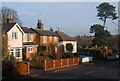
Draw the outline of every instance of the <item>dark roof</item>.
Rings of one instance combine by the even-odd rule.
[[[61,31],[57,31],[54,33],[57,33],[59,35],[60,41],[77,41],[75,39],[62,32]]]
[[[22,44],[27,45],[38,45],[32,42],[25,42]]]
[[[32,30],[26,27],[21,27],[24,32],[25,33],[36,34],[38,33],[36,33]]]
[[[2,30],[3,35],[4,34],[8,32],[16,23],[7,23],[3,25]]]
[[[42,36],[54,36],[58,37],[58,36],[55,32],[48,30],[35,29],[31,28],[31,29],[37,33]]]

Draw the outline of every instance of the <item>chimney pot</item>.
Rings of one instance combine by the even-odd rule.
[[[43,31],[43,24],[40,19],[39,21],[38,19],[37,27],[38,29],[42,29]]]
[[[8,14],[6,21],[7,19],[7,23],[13,23],[13,18],[11,14]]]

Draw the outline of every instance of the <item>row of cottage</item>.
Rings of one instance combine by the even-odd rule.
[[[51,42],[53,44],[55,43],[57,45],[55,49],[55,52],[58,53],[65,51],[66,51],[66,47],[65,49],[66,43],[71,43],[73,46],[73,52],[74,54],[77,50],[77,44],[75,40],[71,37],[67,35],[59,30],[55,31],[55,33],[52,29],[48,30],[44,30],[43,28],[44,28],[43,22],[42,24],[41,20],[38,20],[37,27],[35,28],[22,27],[17,23],[14,22],[12,17],[8,17],[6,21],[5,25],[3,25],[2,31],[2,35],[5,36],[6,34],[8,43],[8,48],[9,54],[14,56],[18,61],[22,61],[23,58],[22,53],[23,49],[22,51],[23,47],[25,49],[26,59],[29,58],[30,58],[31,54],[35,54],[37,51],[37,49],[38,45],[42,45],[48,47],[48,46]],[[62,45],[65,48],[61,48]]]

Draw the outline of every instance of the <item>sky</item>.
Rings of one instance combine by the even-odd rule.
[[[48,30],[51,26],[55,32],[58,28],[63,32],[71,36],[76,36],[80,35],[81,36],[86,35],[90,36],[91,35],[95,35],[90,33],[89,34],[90,29],[90,25],[91,26],[94,24],[99,24],[103,25],[103,23],[97,16],[97,11],[96,6],[97,6],[102,3],[100,2],[3,2],[2,5],[8,7],[17,11],[19,19],[22,21],[22,26],[32,28],[36,28],[38,19],[42,20],[42,22],[44,25],[44,29]],[[108,19],[106,25],[108,29],[109,32],[113,35],[117,34],[117,32],[118,31],[114,30],[118,28],[114,23],[118,24],[118,20],[111,21],[113,20]],[[116,6],[116,10],[118,10],[118,2],[108,2],[111,4],[115,6]]]

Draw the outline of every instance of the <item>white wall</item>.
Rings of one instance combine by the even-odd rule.
[[[73,45],[73,49],[72,53],[76,53],[77,51],[77,42],[75,41],[61,41],[63,42],[59,42],[59,46],[62,45],[64,45],[64,51],[67,52],[66,48],[66,44],[69,43],[71,43]]]
[[[8,47],[11,47],[9,48],[14,47],[22,47],[22,35],[21,31],[17,28],[17,25],[14,25],[14,27],[10,29],[11,30],[7,33],[8,37]],[[13,38],[12,40],[12,32],[17,32],[18,34],[18,39],[14,40]]]
[[[17,24],[16,24],[7,32],[8,40],[8,48],[11,55],[11,49],[14,49],[14,56],[17,58],[22,58],[22,49],[23,41],[22,43],[23,39],[23,36],[21,35],[23,35],[21,31],[18,29],[19,25]],[[12,39],[12,32],[17,32],[18,33],[18,37],[17,38],[19,39]],[[20,49],[20,57],[16,57],[16,52],[15,51],[16,49]],[[17,26],[18,26],[18,27],[17,28]]]

